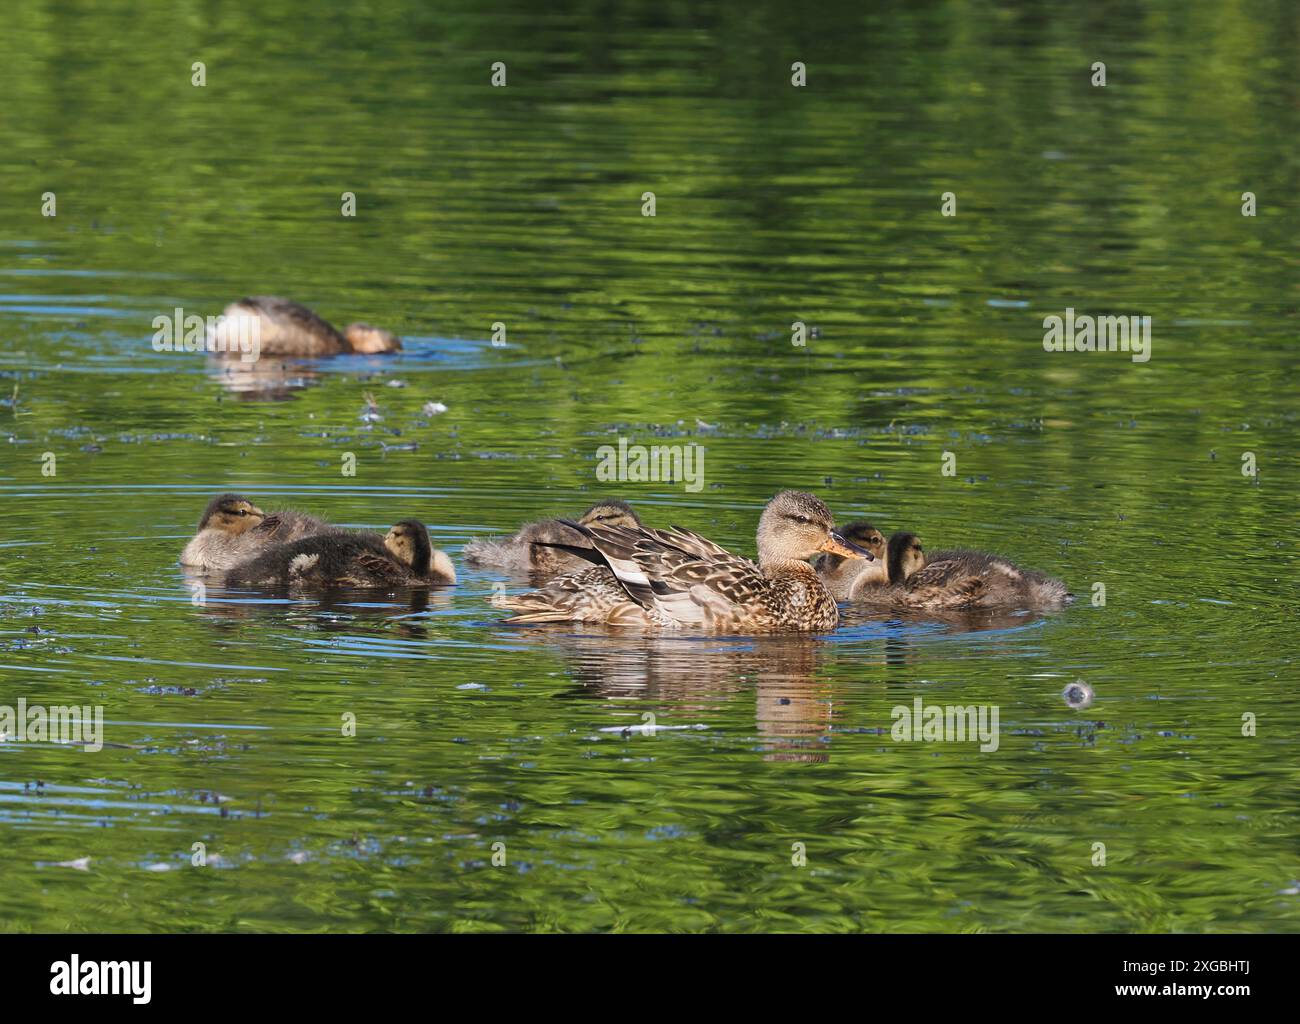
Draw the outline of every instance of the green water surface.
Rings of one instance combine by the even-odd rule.
[[[0,702],[101,706],[105,749],[0,741],[0,929],[11,931],[644,931],[1294,931],[1300,928],[1297,654],[1300,9],[1288,2],[778,4],[444,2],[440,3],[22,3],[6,8],[0,54]],[[681,524],[749,554],[763,502],[786,486],[815,491],[838,515],[916,531],[929,548],[972,545],[1062,577],[1081,599],[1065,613],[958,620],[849,613],[834,634],[814,637],[658,637],[586,627],[508,628],[487,598],[522,582],[464,565],[463,544],[616,492],[656,525]],[[453,590],[313,601],[208,592],[198,605],[175,560],[210,495],[225,489],[370,530],[419,516],[462,573]],[[194,354],[154,352],[152,320],[176,308],[206,316],[244,294],[287,294],[338,323],[367,319],[407,339],[401,356],[271,365],[229,376]],[[1043,351],[1043,318],[1065,312],[1152,317],[1152,357]],[[998,707],[1000,744],[894,742],[892,708],[924,703]],[[597,480],[599,448],[617,442],[704,446],[702,483]],[[1097,692],[1090,708],[1069,708],[1060,691],[1079,679]],[[647,714],[673,730],[623,735]],[[796,320],[816,333],[792,345]]]

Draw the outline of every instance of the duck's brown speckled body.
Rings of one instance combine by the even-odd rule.
[[[759,560],[757,564],[689,530],[570,525],[584,536],[586,547],[570,549],[596,564],[595,568],[558,577],[542,589],[524,595],[498,595],[492,603],[518,613],[509,622],[581,621],[644,625],[663,629],[694,628],[741,633],[830,630],[839,622],[837,604],[806,560],[823,551],[861,559],[873,557],[836,535],[830,511],[815,495],[785,490],[772,499],[763,512],[757,533]]]

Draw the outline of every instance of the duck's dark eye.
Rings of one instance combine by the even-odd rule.
[[[244,509],[237,510],[237,514],[241,516],[246,516],[248,513],[248,511]]]

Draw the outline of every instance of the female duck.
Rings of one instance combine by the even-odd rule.
[[[891,535],[887,551],[888,584],[881,584],[861,579],[851,590],[850,599],[863,603],[909,608],[944,610],[1002,609],[1053,610],[1068,604],[1073,598],[1061,581],[1031,570],[1025,570],[998,556],[981,552],[960,550],[938,552],[927,558],[920,541],[914,534],[904,532]]]
[[[179,558],[182,565],[204,571],[222,571],[251,558],[269,547],[338,529],[314,517],[291,510],[283,510],[268,515],[241,495],[226,493],[214,497],[209,503],[198,525],[197,533],[187,544]]]
[[[276,587],[280,586],[334,588],[412,587],[455,583],[455,570],[448,556],[432,547],[426,527],[418,520],[403,520],[393,526],[382,540],[375,534],[335,533],[305,538],[275,548],[232,569],[226,576],[226,585],[236,587]]]
[[[583,533],[558,518],[525,524],[515,535],[500,540],[472,539],[464,548],[465,559],[474,564],[504,569],[521,574],[552,575],[584,569],[588,562],[551,544],[585,545]],[[627,502],[615,498],[594,503],[578,521],[579,526],[641,527],[641,520]]]
[[[837,601],[850,601],[852,588],[863,583],[888,583],[886,555],[886,540],[881,532],[865,520],[857,520],[846,525],[840,532],[847,541],[870,552],[873,557],[871,561],[847,558],[834,554],[821,554],[814,560],[813,565],[827,589]]]
[[[562,548],[593,562],[596,567],[556,578],[543,588],[523,595],[496,595],[493,604],[519,612],[507,622],[577,621],[643,625],[672,629],[692,627],[740,633],[830,630],[839,622],[837,604],[807,561],[820,552],[870,560],[873,555],[838,536],[829,509],[812,494],[786,490],[776,495],[764,509],[757,529],[758,564],[730,552],[694,532],[678,528],[663,530],[639,527],[567,524],[582,534],[585,546],[561,544]]]
[[[381,354],[401,351],[400,338],[386,331],[363,323],[352,323],[341,333],[331,324],[303,305],[286,299],[270,296],[257,296],[243,299],[227,306],[208,340],[208,350],[216,355],[234,357],[247,350],[247,338],[257,338],[256,350],[260,355],[314,357],[341,354]]]

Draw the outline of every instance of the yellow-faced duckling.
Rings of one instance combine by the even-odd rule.
[[[376,534],[334,533],[305,538],[277,547],[233,568],[226,576],[226,585],[234,587],[370,588],[423,586],[455,583],[455,570],[448,556],[432,547],[426,527],[419,521],[411,519],[396,523],[381,540]]]
[[[268,515],[246,498],[235,493],[225,493],[212,498],[200,520],[196,534],[187,544],[180,557],[181,564],[191,568],[207,571],[223,571],[254,556],[272,546],[337,529],[314,517],[291,510],[281,510]]]
[[[757,533],[758,563],[734,554],[690,530],[566,523],[583,535],[585,546],[561,545],[598,567],[558,577],[543,588],[523,595],[496,595],[493,604],[518,612],[508,623],[575,621],[633,624],[672,629],[692,627],[747,634],[834,629],[839,608],[807,560],[822,552],[869,560],[874,556],[839,536],[826,505],[809,492],[785,491],[776,495],[761,513]]]
[[[849,601],[852,588],[862,582],[883,583],[888,581],[885,538],[881,531],[865,520],[857,520],[845,525],[840,531],[841,536],[854,545],[870,552],[874,556],[872,560],[846,558],[836,554],[821,554],[812,563],[827,589],[837,601]]]
[[[920,541],[914,534],[903,532],[890,537],[887,550],[888,584],[860,582],[851,590],[850,599],[864,603],[907,608],[945,610],[1004,609],[1049,610],[1059,608],[1072,601],[1073,597],[1062,582],[1035,571],[1021,569],[1006,559],[982,552],[958,550],[938,552],[927,558]]]
[[[216,355],[234,358],[248,349],[241,347],[241,339],[257,337],[257,350],[261,355],[318,357],[352,353],[365,354],[383,354],[402,350],[401,340],[389,332],[363,323],[352,323],[341,333],[331,324],[303,305],[286,299],[270,296],[254,296],[228,305],[207,346]]]
[[[582,534],[558,518],[525,524],[515,535],[501,539],[473,539],[464,547],[464,557],[473,564],[504,569],[519,574],[550,575],[583,569],[589,564],[583,559],[551,545],[559,544],[582,545],[586,543]],[[641,521],[628,502],[617,499],[605,499],[594,504],[577,520],[580,526],[615,526],[640,527]]]

